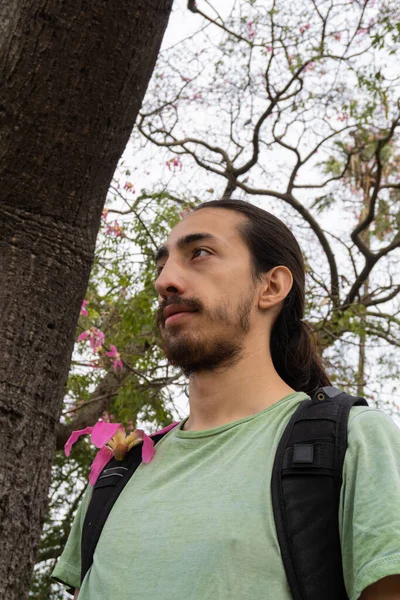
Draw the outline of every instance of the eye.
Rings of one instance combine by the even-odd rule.
[[[196,248],[193,252],[192,254],[194,255],[196,252],[200,251],[204,251],[211,255],[211,252],[206,249],[202,248]]]
[[[192,255],[192,256],[198,252],[204,251],[206,252],[210,255],[212,254],[210,251],[204,248],[197,248],[193,250]],[[156,269],[157,275],[161,275],[160,274],[163,268],[163,266],[160,266]]]

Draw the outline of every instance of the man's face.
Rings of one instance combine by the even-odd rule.
[[[206,208],[191,214],[175,226],[167,239],[168,256],[164,256],[157,261],[157,268],[163,267],[155,283],[156,290],[159,295],[160,308],[157,315],[157,322],[163,342],[163,350],[170,363],[182,369],[186,376],[199,372],[212,371],[233,365],[241,358],[245,340],[251,329],[253,317],[257,310],[256,294],[257,290],[252,281],[250,267],[251,263],[249,251],[236,230],[236,225],[245,218],[234,211],[218,208]],[[173,304],[179,304],[195,310],[166,321],[162,309]],[[177,243],[180,238],[195,233],[210,234],[216,238],[193,241],[179,248]]]

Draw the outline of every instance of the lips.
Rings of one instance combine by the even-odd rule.
[[[195,310],[188,307],[184,305],[168,305],[163,311],[164,320],[167,320],[166,319],[174,314],[182,312],[196,312]]]

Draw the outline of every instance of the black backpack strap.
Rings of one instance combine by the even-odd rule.
[[[303,401],[296,410],[289,422],[278,445],[271,481],[271,491],[276,528],[281,554],[293,600],[348,600],[343,575],[338,516],[343,464],[347,445],[347,427],[350,408],[355,405],[369,405],[364,398],[351,396],[330,385],[317,390],[312,399]]]
[[[87,572],[92,565],[94,552],[104,525],[116,500],[142,461],[142,442],[129,451],[122,461],[114,458],[108,462],[100,474],[94,486],[92,496],[85,516],[82,533],[81,550],[81,584]],[[167,432],[153,435],[150,437],[156,445]]]

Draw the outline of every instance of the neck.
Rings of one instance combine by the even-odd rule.
[[[210,372],[192,375],[189,384],[189,394],[190,414],[184,428],[186,430],[195,431],[214,428],[256,414],[274,404],[284,397],[295,391],[282,380],[275,369],[269,352],[252,352],[244,354],[240,362],[222,372]]]

